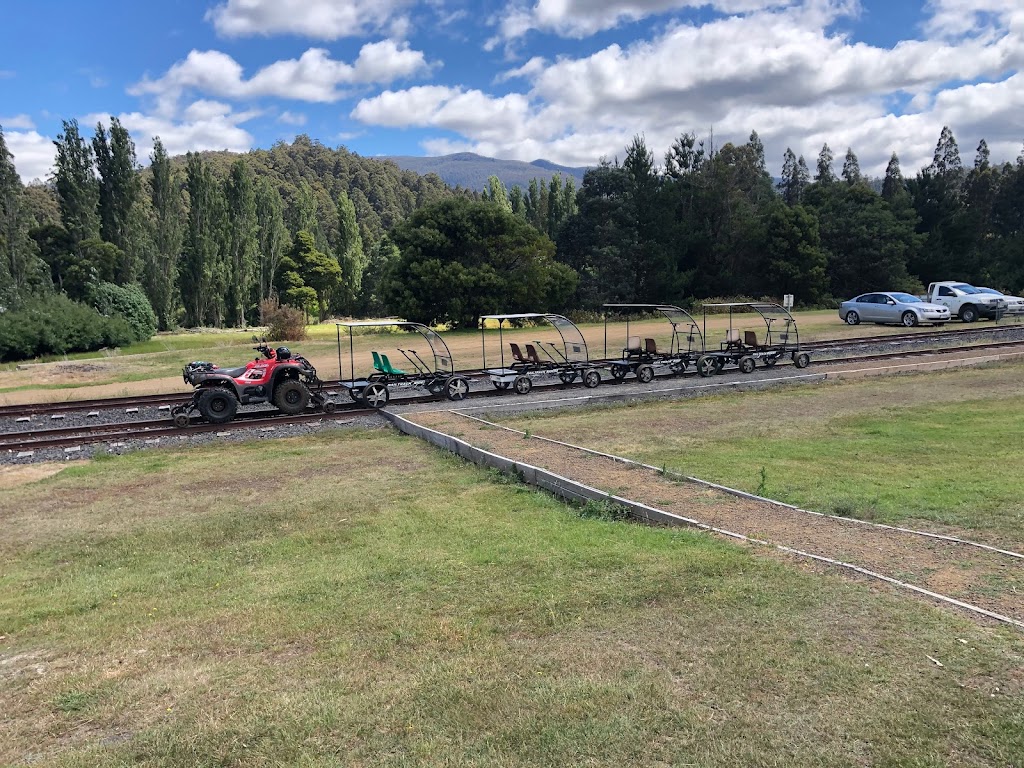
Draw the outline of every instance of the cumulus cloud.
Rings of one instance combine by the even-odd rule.
[[[227,0],[206,13],[206,20],[211,21],[219,34],[229,37],[243,37],[263,35],[293,34],[320,40],[333,40],[384,31],[393,34],[397,31],[407,32],[409,22],[400,15],[400,11],[414,4],[416,0]]]
[[[5,139],[8,149],[13,156],[14,166],[23,182],[28,182],[36,180],[44,180],[50,175],[55,155],[55,148],[51,139],[40,134],[34,130],[5,132]]]
[[[306,124],[307,118],[305,114],[299,113],[295,113],[286,110],[277,117],[277,121],[284,124],[296,126],[302,126]]]
[[[300,58],[277,61],[260,69],[247,80],[242,66],[229,55],[219,51],[191,51],[185,59],[176,63],[161,77],[153,80],[147,78],[128,89],[132,95],[151,95],[156,97],[160,113],[172,113],[183,93],[196,92],[231,99],[273,97],[324,103],[335,102],[346,95],[342,85],[385,84],[429,69],[423,52],[410,49],[407,45],[389,39],[364,45],[355,61],[351,64],[331,59],[328,50],[310,47]]]
[[[32,119],[26,114],[19,114],[9,117],[0,117],[0,125],[4,130],[11,129],[32,130],[36,127]]]
[[[367,124],[431,127],[458,133],[459,137],[432,138],[424,145],[427,151],[471,151],[526,160],[542,157],[568,164],[591,164],[599,157],[620,154],[633,135],[644,133],[650,147],[660,154],[685,130],[705,134],[713,128],[716,141],[744,141],[754,128],[765,142],[770,162],[788,146],[813,158],[824,141],[836,148],[855,147],[865,171],[881,173],[893,148],[912,163],[929,159],[940,128],[947,123],[961,133],[1005,122],[985,132],[994,153],[1004,131],[1024,134],[1019,115],[1024,113],[1024,102],[1015,78],[1004,79],[1024,63],[1024,27],[1015,14],[987,17],[989,24],[981,33],[953,38],[906,40],[888,49],[855,42],[828,29],[837,16],[856,12],[856,3],[811,0],[801,5],[716,19],[703,25],[675,24],[655,39],[624,47],[614,44],[583,58],[560,57],[553,64],[537,58],[498,77],[499,82],[518,77],[529,82],[529,91],[496,96],[460,88],[429,86],[386,92],[358,103],[351,116]],[[985,123],[972,118],[973,101],[993,100]],[[895,102],[910,102],[909,115],[891,114]],[[621,10],[631,4],[602,0],[601,7]],[[567,12],[578,6],[569,1],[549,5]],[[936,0],[946,8],[961,0]],[[949,83],[970,83],[950,91]],[[966,143],[978,141],[967,132]],[[981,0],[995,6],[1000,0]]]

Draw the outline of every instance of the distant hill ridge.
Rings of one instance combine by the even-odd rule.
[[[541,159],[530,162],[497,159],[466,152],[437,157],[381,156],[377,159],[392,161],[402,169],[423,175],[434,173],[450,186],[458,186],[475,191],[480,191],[487,187],[489,176],[498,176],[508,189],[517,184],[525,190],[533,178],[546,180],[556,174],[574,178],[577,189],[581,186],[586,167],[571,167],[563,166]]]

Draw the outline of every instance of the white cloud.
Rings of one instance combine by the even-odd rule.
[[[329,40],[362,36],[370,33],[383,31],[394,34],[397,28],[404,36],[408,28],[408,20],[399,21],[399,26],[395,26],[400,10],[414,4],[414,0],[227,0],[206,13],[206,20],[212,21],[218,33],[228,37],[242,37],[262,35],[292,34],[316,39]]]
[[[13,79],[16,75],[15,71],[9,70],[0,70],[0,80],[7,79]]]
[[[1004,78],[1024,65],[1024,12],[989,16],[984,31],[958,38],[906,40],[890,48],[874,47],[828,31],[835,19],[858,11],[855,1],[810,0],[799,6],[716,19],[701,26],[676,24],[656,39],[625,47],[613,45],[583,58],[561,57],[552,64],[537,58],[498,77],[498,82],[521,76],[533,86],[526,92],[496,96],[455,87],[426,86],[386,92],[358,102],[351,116],[367,125],[431,127],[457,133],[457,137],[429,138],[423,146],[430,152],[466,151],[525,160],[541,157],[567,164],[593,164],[598,157],[620,155],[632,136],[643,133],[658,157],[683,131],[714,132],[717,144],[744,141],[755,128],[766,145],[770,165],[777,166],[787,145],[812,160],[825,140],[837,151],[853,145],[866,172],[881,173],[895,148],[908,170],[928,161],[942,125],[949,124],[971,149],[984,134],[996,154],[1024,136],[1024,98],[1016,77]],[[568,1],[536,4],[568,13],[583,5]],[[907,116],[891,114],[893,104],[908,101]],[[620,10],[632,4],[602,0],[601,8]],[[951,90],[949,84],[996,79]],[[947,7],[961,0],[938,0]],[[981,0],[994,7],[1000,0]]]
[[[55,148],[50,138],[41,135],[33,130],[23,132],[14,131],[4,134],[8,149],[14,158],[14,165],[23,182],[27,182],[35,180],[44,180],[49,176],[55,155]]]
[[[278,116],[277,121],[284,124],[296,126],[302,126],[306,124],[307,118],[305,114],[299,113],[295,113],[286,110]]]
[[[328,51],[321,48],[309,48],[300,58],[277,61],[260,69],[249,79],[245,78],[242,66],[229,55],[219,51],[191,51],[185,59],[176,63],[161,77],[155,80],[143,79],[128,91],[134,95],[152,95],[156,97],[159,111],[164,114],[173,114],[180,98],[187,92],[197,92],[230,99],[272,97],[324,103],[337,101],[347,94],[339,87],[343,85],[385,84],[430,69],[422,51],[411,50],[407,45],[389,39],[364,45],[353,64],[332,60]]]
[[[1016,26],[1018,30],[1024,25],[1024,11],[1019,0],[929,0],[926,7],[930,14],[924,30],[930,35],[957,37],[967,34],[974,34],[998,26]]]
[[[32,119],[26,114],[20,114],[9,117],[0,117],[0,126],[5,130],[12,129],[31,130],[35,129],[35,125]]]

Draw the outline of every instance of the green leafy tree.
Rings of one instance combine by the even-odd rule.
[[[765,270],[766,286],[771,293],[780,297],[786,294],[793,294],[800,303],[817,304],[828,294],[827,258],[821,247],[818,220],[801,205],[790,207],[778,202],[772,208],[769,218]]]
[[[793,206],[800,203],[809,182],[808,171],[803,156],[797,157],[790,148],[787,148],[784,157],[781,179],[778,185],[783,199],[787,205]]]
[[[543,311],[560,307],[575,287],[575,273],[553,260],[554,244],[544,235],[502,206],[462,199],[452,199],[421,209],[394,230],[393,237],[402,255],[390,275],[386,292],[389,307],[411,319],[433,324],[441,322],[472,328],[480,315],[501,311]]]
[[[179,284],[185,310],[185,323],[191,327],[205,324],[219,327],[223,321],[226,280],[224,233],[226,229],[226,205],[221,185],[217,183],[210,168],[196,152],[186,155],[186,188],[189,198],[189,213],[179,274]]]
[[[133,341],[144,341],[152,337],[157,329],[157,318],[142,288],[134,284],[122,286],[107,282],[100,282],[92,286],[88,297],[89,303],[105,316],[118,316],[124,319],[132,329]]]
[[[321,319],[326,318],[329,303],[334,293],[339,289],[342,279],[342,270],[336,259],[320,251],[316,247],[313,235],[305,231],[299,231],[296,235],[292,249],[281,262],[278,280],[279,291],[286,304],[300,308],[308,313],[316,311]]]
[[[819,184],[827,184],[836,182],[836,177],[832,167],[834,159],[834,154],[829,146],[826,142],[822,147],[817,160],[817,170],[813,180]]]
[[[63,130],[54,142],[56,148],[55,167],[55,186],[59,203],[62,224],[76,243],[100,236],[100,222],[98,213],[99,189],[93,170],[93,155],[91,147],[80,134],[77,120],[63,121]]]
[[[401,254],[396,246],[386,234],[369,253],[368,263],[363,278],[360,308],[364,316],[371,317],[379,317],[388,314],[388,307],[384,290],[388,280],[399,261]]]
[[[842,171],[842,177],[846,183],[850,185],[862,183],[863,181],[858,159],[852,148],[848,147]]]
[[[488,179],[488,186],[485,192],[485,198],[491,202],[501,206],[512,212],[512,206],[505,186],[496,175],[491,175]]]
[[[260,177],[256,187],[256,209],[259,267],[259,288],[261,300],[269,299],[273,291],[276,273],[282,258],[291,245],[283,214],[283,202],[277,189],[267,177]]]
[[[100,235],[103,239],[116,245],[123,250],[128,250],[130,235],[129,231],[131,211],[141,193],[141,185],[138,173],[135,145],[129,134],[116,117],[111,117],[109,137],[102,123],[97,124],[92,144],[96,167],[99,174],[98,197],[98,208],[100,219]]]
[[[245,326],[248,310],[255,310],[257,296],[256,275],[258,256],[258,230],[256,196],[251,170],[245,161],[240,158],[232,163],[229,175],[224,184],[224,196],[226,204],[227,226],[225,264],[227,288],[226,303],[226,322],[230,325]]]
[[[44,276],[43,265],[39,257],[37,245],[29,235],[31,217],[23,187],[13,163],[13,156],[8,150],[1,125],[0,128],[0,302],[8,303],[18,296],[23,295],[43,285]]]
[[[173,167],[160,138],[156,136],[150,166],[149,190],[152,213],[151,246],[143,270],[143,283],[158,320],[159,328],[166,331],[174,326],[180,299],[178,291],[178,275],[183,243],[184,227],[184,205],[181,180]]]
[[[367,267],[367,261],[353,203],[343,191],[338,198],[337,204],[339,224],[339,234],[336,252],[337,259],[342,275],[340,287],[338,291],[339,305],[343,312],[351,314],[355,311],[357,300],[361,293],[364,273]]]
[[[908,197],[906,188],[906,184],[901,171],[900,164],[897,154],[893,152],[887,165],[881,193],[884,200],[890,203],[901,197]]]

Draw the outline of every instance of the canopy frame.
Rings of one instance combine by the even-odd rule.
[[[692,347],[693,343],[690,339],[695,331],[699,339],[700,348],[698,352],[703,353],[705,348],[704,333],[691,314],[676,305],[664,304],[625,303],[607,303],[601,306],[606,310],[611,309],[626,315],[626,336],[628,341],[630,320],[627,312],[631,310],[658,312],[664,315],[672,327],[672,339],[670,343],[669,356],[698,353]],[[608,359],[608,312],[605,312],[604,325],[604,356]],[[685,333],[679,329],[684,323],[689,326],[690,332],[685,334],[687,338],[687,350],[683,353],[681,334]]]
[[[425,324],[401,320],[375,320],[369,321],[337,322],[336,326],[338,349],[339,379],[343,380],[341,333],[342,328],[348,328],[350,368],[350,382],[355,382],[353,328],[364,327],[397,327],[416,332],[425,339],[431,349],[434,369],[432,373],[436,376],[451,376],[455,372],[453,359],[449,349],[441,336],[435,331]]]

